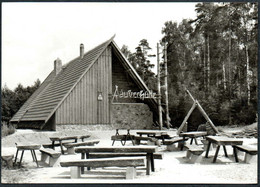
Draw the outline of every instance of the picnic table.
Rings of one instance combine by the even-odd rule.
[[[190,144],[194,143],[193,142],[193,138],[194,140],[196,145],[198,145],[197,140],[196,138],[199,137],[204,137],[208,134],[207,133],[206,131],[192,131],[188,132],[184,132],[180,133],[179,137],[180,136],[183,137],[183,143],[186,137],[187,138],[191,138]],[[182,146],[181,151],[183,148]]]
[[[123,146],[126,144],[126,141],[131,141],[133,145],[135,145],[134,138],[135,136],[130,134],[130,129],[127,129],[127,133],[125,134],[120,133],[119,135],[119,130],[126,130],[124,129],[116,129],[116,134],[111,137],[111,139],[113,142],[112,141],[112,146],[114,145],[115,141],[120,141]]]
[[[146,174],[149,175],[150,175],[150,171],[155,171],[154,166],[154,158],[153,154],[157,151],[157,146],[98,146],[94,147],[81,147],[75,148],[75,152],[77,153],[81,153],[81,159],[88,159],[89,157],[89,153],[132,153],[146,153]]]
[[[205,158],[208,158],[208,155],[210,148],[211,143],[216,144],[217,146],[213,161],[213,163],[215,163],[217,158],[220,147],[221,146],[223,146],[225,156],[228,157],[227,151],[225,146],[227,145],[231,145],[233,148],[235,159],[236,157],[237,158],[236,151],[234,145],[241,145],[243,144],[243,140],[238,139],[234,138],[231,138],[223,136],[207,136],[206,139],[209,142],[207,148],[205,156]],[[237,159],[236,159],[236,162],[238,162]]]
[[[146,135],[148,137],[153,137],[155,138],[162,139],[163,142],[163,144],[165,139],[171,137],[169,136],[167,131],[157,130],[144,130],[142,131],[136,131],[136,134],[140,136],[141,137],[143,136],[141,135]]]
[[[71,140],[75,142],[75,143],[79,140],[77,139],[82,139],[82,143],[84,141],[84,137],[85,138],[91,137],[88,135],[77,135],[73,136],[60,136],[50,137],[51,142],[52,140],[52,144],[51,148],[54,149],[55,149],[55,141],[57,141],[59,146],[60,146],[61,150],[61,153],[64,154],[63,146],[64,142],[64,141],[69,140]]]
[[[23,152],[21,154],[19,166],[21,166],[22,159],[23,157],[24,151],[29,150],[27,151],[31,151],[32,157],[34,162],[35,161],[37,165],[37,167],[39,167],[37,159],[35,152],[35,150],[39,150],[41,146],[40,144],[22,144],[18,145],[16,144],[17,151],[16,154],[14,163],[16,163],[18,155],[18,152],[21,151]]]

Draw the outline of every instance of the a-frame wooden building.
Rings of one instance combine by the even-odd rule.
[[[148,88],[134,69],[124,56],[114,41],[112,36],[112,38],[89,51],[85,53],[83,44],[80,45],[80,56],[62,66],[61,60],[57,59],[54,63],[54,69],[47,77],[41,85],[13,117],[9,122],[17,124],[18,128],[27,128],[48,129],[55,130],[57,125],[61,125],[65,124],[74,125],[112,124],[116,123],[124,125],[125,128],[150,128],[158,119],[158,112],[157,103],[154,97],[148,97],[150,92]],[[146,93],[147,100],[140,97],[142,93]],[[120,93],[116,96],[116,100],[114,93]]]

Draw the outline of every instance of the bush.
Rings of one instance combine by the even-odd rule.
[[[14,126],[10,124],[5,123],[7,122],[2,122],[2,126],[1,133],[2,137],[4,137],[14,133],[16,130]]]

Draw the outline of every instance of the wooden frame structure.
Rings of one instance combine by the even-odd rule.
[[[187,121],[192,113],[197,106],[200,112],[201,112],[203,116],[211,126],[216,133],[219,133],[218,129],[215,126],[204,110],[198,101],[194,99],[194,98],[188,90],[185,91],[189,94],[189,95],[193,101],[193,104],[187,115],[185,116],[184,120],[178,130],[177,133],[179,135],[183,128],[184,128]]]

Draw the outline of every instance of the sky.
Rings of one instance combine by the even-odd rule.
[[[20,83],[24,86],[31,86],[39,78],[42,83],[54,67],[54,60],[60,58],[64,64],[79,56],[79,47],[82,42],[86,52],[101,43],[109,39],[115,34],[114,40],[120,48],[126,44],[132,53],[138,45],[140,40],[145,39],[149,42],[151,49],[150,54],[156,54],[156,45],[162,38],[161,31],[166,21],[172,21],[180,23],[183,19],[196,18],[195,7],[195,3],[96,3],[66,3],[2,3],[2,60],[1,58],[2,68],[2,88],[5,84],[9,89],[14,89]],[[150,61],[156,64],[156,58],[151,58]],[[156,68],[152,71],[156,72]]]

